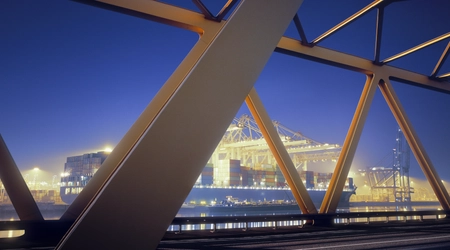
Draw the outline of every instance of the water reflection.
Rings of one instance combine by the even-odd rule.
[[[168,230],[173,231],[198,230],[207,230],[230,229],[245,229],[255,227],[262,228],[260,227],[296,226],[300,226],[304,225],[306,221],[298,220],[293,220],[291,221],[281,221],[237,223],[200,224],[196,225],[182,225],[181,228],[177,225],[171,225]],[[237,216],[278,215],[301,214],[301,210],[275,210],[269,211],[253,210],[242,211],[230,209],[228,212],[214,213],[209,210],[207,206],[200,206],[196,207],[193,207],[188,210],[181,208],[176,217],[206,217]],[[441,206],[373,206],[351,207],[340,208],[336,211],[343,214],[351,212],[387,212],[414,211],[439,210]],[[340,218],[334,219],[334,223],[345,224],[358,222],[367,223],[379,221],[401,221],[410,220],[433,219],[437,217],[434,214],[429,216],[391,216],[387,217],[385,216],[366,218],[367,217],[357,218]]]
[[[202,217],[243,216],[285,215],[294,214],[301,214],[300,209],[282,210],[263,210],[259,209],[253,210],[249,209],[245,210],[235,210],[231,209],[225,212],[215,213],[208,209],[208,206],[190,206],[181,208],[175,217]],[[303,220],[290,220],[288,221],[277,221],[259,222],[221,223],[215,224],[209,223],[205,224],[185,225],[172,225],[167,229],[170,231],[209,230],[213,231],[221,229],[241,229],[246,230],[247,228],[276,227],[281,226],[283,227],[290,226],[294,227],[303,225],[307,222]],[[381,212],[404,211],[426,211],[443,209],[439,206],[360,206],[358,207],[350,207],[340,208],[336,211],[343,214],[351,212]],[[401,221],[406,220],[435,219],[436,215],[422,216],[397,216],[387,217],[385,216],[369,218],[339,218],[334,220],[335,223],[341,223],[345,224],[350,223],[361,222],[368,223],[378,221]],[[25,233],[24,230],[4,230],[0,232],[0,238],[8,238],[21,236]],[[15,211],[13,216],[3,213],[0,220],[4,221],[8,220],[12,221],[19,220]],[[59,219],[58,214],[50,213],[50,217],[46,217],[47,220],[52,219]]]
[[[294,209],[285,210],[271,209],[264,210],[260,209],[245,209],[237,208],[235,209],[231,208],[227,210],[222,210],[218,213],[217,210],[212,210],[207,206],[194,206],[190,208],[181,208],[177,213],[176,217],[205,217],[212,216],[210,217],[219,216],[244,216],[267,215],[280,215],[297,214],[301,214],[301,212],[298,208]],[[402,206],[395,205],[390,206],[372,206],[350,207],[342,207],[337,209],[337,213],[360,212],[389,212],[412,211],[438,210],[442,208],[439,206],[422,206],[400,205]]]

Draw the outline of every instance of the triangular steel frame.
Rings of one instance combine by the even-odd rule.
[[[262,2],[242,1],[228,21],[222,19],[237,1],[229,1],[223,10],[216,16],[202,9],[203,4],[199,0],[201,13],[172,6],[158,1],[136,0],[75,0],[80,2],[197,32],[201,36],[199,41],[110,155],[93,179],[60,220],[77,220],[60,243],[57,249],[76,249],[86,246],[83,241],[92,238],[90,247],[119,247],[117,241],[109,242],[111,235],[94,235],[99,230],[105,230],[115,237],[122,233],[127,237],[137,237],[132,243],[138,248],[144,246],[154,247],[176,211],[201,170],[201,163],[210,156],[213,147],[244,99],[268,142],[286,178],[296,194],[296,198],[304,213],[317,213],[316,209],[303,189],[301,180],[293,175],[291,164],[278,137],[273,135],[271,121],[253,86],[254,82],[270,56],[273,46],[277,52],[355,71],[367,75],[367,80],[348,132],[332,181],[320,209],[320,213],[334,213],[365,122],[377,85],[381,91],[405,136],[444,210],[450,210],[450,198],[403,109],[390,83],[391,80],[450,94],[449,73],[437,74],[449,55],[450,42],[446,47],[431,74],[423,75],[389,65],[390,62],[450,38],[450,32],[437,37],[383,60],[379,60],[384,11],[394,0],[386,1],[376,0],[315,39],[308,43],[297,12],[302,0],[286,0],[274,2]],[[212,117],[220,105],[229,105],[215,120],[214,128],[205,140],[205,145],[197,144],[198,148],[190,154],[180,156],[189,159],[188,170],[179,171],[187,181],[179,181],[180,187],[167,187],[168,191],[155,190],[153,197],[159,198],[164,210],[153,209],[147,200],[143,207],[156,213],[150,216],[138,207],[132,208],[138,210],[132,219],[120,219],[130,208],[121,204],[111,207],[115,195],[128,201],[133,201],[120,188],[130,191],[140,186],[132,182],[133,188],[125,189],[130,176],[138,176],[134,171],[143,170],[147,173],[161,173],[161,180],[152,179],[162,185],[169,177],[165,169],[174,170],[173,166],[158,166],[170,162],[163,160],[164,152],[178,146],[158,139],[157,135],[169,123],[177,119],[191,119],[189,109],[194,109],[197,104],[187,98],[193,93],[205,104],[212,104],[204,112]],[[374,61],[317,46],[321,41],[375,8],[378,10]],[[203,62],[217,62],[216,58],[224,58],[230,61],[238,56],[226,50],[246,49],[245,53],[255,54],[243,56],[250,69],[245,73],[237,67],[233,68],[236,72],[224,72],[232,67],[215,66],[206,70]],[[293,19],[300,35],[301,41],[281,36],[288,22]],[[132,235],[127,232],[137,224],[147,229],[149,221],[155,223],[154,236],[147,239],[148,231]],[[228,79],[231,75],[235,81],[232,95],[218,83],[212,88],[209,84],[211,78],[219,82]],[[207,96],[208,91],[217,94],[218,89],[232,99],[218,102]],[[13,161],[5,145],[1,150],[1,159],[4,165],[13,166]],[[32,217],[20,216],[22,220],[42,218],[33,210],[21,210],[28,205],[20,204],[21,214],[32,213]],[[184,138],[185,142],[201,135],[196,134],[195,124],[189,123],[184,131],[194,133]],[[222,40],[221,37],[251,43],[233,47]],[[106,226],[108,208],[115,217],[115,222],[120,224]],[[145,168],[135,166],[147,164],[147,160],[152,160],[152,172]],[[267,16],[272,16],[276,22],[268,21],[263,25],[258,24]],[[184,106],[185,113],[174,115],[174,109]],[[232,26],[237,24],[244,33],[234,33]],[[208,77],[202,76],[202,72],[208,72]],[[162,153],[155,157],[152,152]],[[263,26],[266,31],[257,31]],[[257,54],[253,49],[261,49]],[[237,39],[241,35],[246,38]]]

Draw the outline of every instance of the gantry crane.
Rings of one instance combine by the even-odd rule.
[[[384,201],[407,202],[411,201],[411,194],[414,193],[414,189],[410,185],[409,173],[410,165],[410,148],[404,137],[403,133],[399,127],[397,132],[396,145],[393,151],[393,159],[391,167],[386,167],[380,166],[368,168],[367,175],[374,199],[378,201]]]
[[[241,165],[257,168],[263,165],[276,165],[276,162],[261,132],[256,123],[251,116],[245,114],[238,118],[234,118],[212,156],[210,162],[214,164],[219,160],[230,159],[237,159],[241,161]],[[338,159],[341,148],[341,146],[337,144],[320,143],[309,138],[284,126],[279,121],[273,121],[273,124],[277,131],[297,169],[306,171],[307,162],[312,161],[324,161],[328,160],[335,161]]]

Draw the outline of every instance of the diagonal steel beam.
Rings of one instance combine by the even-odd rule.
[[[311,44],[317,44],[335,32],[339,30],[354,21],[366,14],[371,10],[379,5],[383,3],[383,0],[375,0],[375,1],[366,6],[351,16],[347,18],[327,31],[322,34],[311,42]]]
[[[406,114],[389,80],[387,78],[385,81],[379,83],[379,88],[402,131],[411,149],[415,156],[418,163],[436,195],[441,205],[444,210],[450,210],[450,197],[432,163],[413,127]]]
[[[306,40],[306,36],[300,40],[290,38],[282,37],[277,47],[276,51],[282,53],[308,59],[314,61],[369,74],[386,71],[392,79],[421,87],[443,92],[450,93],[450,84],[446,84],[441,81],[447,78],[440,76],[438,80],[429,78],[429,76],[420,74],[380,63],[375,64],[373,61],[318,46],[314,46],[310,43],[304,44]],[[93,0],[71,0],[73,1],[85,3],[138,17],[193,31],[199,33],[200,35],[211,34],[210,30],[216,30],[227,21],[222,21],[221,23],[209,21],[201,14],[197,12],[166,4],[158,1],[138,0],[127,1],[117,0],[108,0],[112,5]],[[389,4],[396,2],[400,2],[400,0],[386,0],[373,7],[383,8]],[[139,6],[145,6],[145,8],[139,8]]]
[[[424,48],[428,46],[432,45],[440,41],[450,38],[450,32],[447,33],[442,35],[425,42],[414,47],[399,53],[383,60],[382,63],[387,63],[395,60],[407,55]]]
[[[435,77],[439,79],[444,79],[444,80],[448,78],[450,78],[450,72],[446,73],[445,73],[441,75],[437,76]]]
[[[58,245],[56,249],[154,249],[166,231],[227,128],[256,81],[276,46],[301,4],[302,0],[277,1],[242,1],[226,23],[210,39],[206,39],[206,32],[164,86],[151,102],[139,119],[143,124],[143,132],[130,129],[129,133],[135,135],[127,137],[132,142],[119,164],[113,168],[106,180],[99,178],[95,180],[101,187]],[[125,5],[131,2],[139,9],[139,3],[146,4],[146,1],[128,1],[120,2]],[[207,124],[210,129],[206,129],[202,124]],[[178,157],[172,157],[175,151]]]
[[[222,20],[225,16],[237,2],[239,0],[228,0],[216,16],[214,16],[204,4],[201,0],[192,0],[194,3],[205,16],[205,18],[218,22],[221,22]]]
[[[9,151],[0,133],[0,179],[2,180],[3,184],[20,219],[21,220],[31,220],[35,221],[44,220],[44,219],[35,201],[32,196],[28,187],[19,170],[16,165],[12,156]]]
[[[310,197],[287,151],[276,130],[255,89],[253,88],[250,92],[245,101],[251,113],[262,133],[285,178],[301,210],[305,214],[310,214],[317,213],[315,206]]]
[[[77,2],[112,11],[148,20],[157,22],[176,27],[192,31],[202,35],[208,30],[222,26],[222,24],[218,22],[212,22],[211,20],[207,20],[203,14],[190,10],[164,3],[159,1],[137,0],[124,1],[122,0],[70,0],[76,2]]]
[[[435,67],[432,73],[431,72],[431,77],[436,77],[437,74],[446,60],[448,56],[450,53],[450,42],[448,42],[448,43],[442,54]]]
[[[335,213],[349,172],[364,125],[374,96],[376,91],[378,82],[382,79],[375,75],[373,76],[368,76],[358,104],[351,123],[346,137],[337,163],[331,180],[320,209],[320,213]]]
[[[60,220],[68,220],[73,221],[78,217],[111,175],[115,168],[121,164],[128,155],[130,151],[137,143],[158,113],[164,106],[176,88],[178,88],[185,76],[185,72],[192,67],[206,47],[223,27],[225,22],[219,23],[206,20],[203,15],[195,12],[162,3],[157,1],[135,0],[124,1],[118,0],[110,0],[111,4],[90,0],[78,0],[76,1],[88,2],[93,5],[99,7],[121,13],[127,14],[141,18],[152,20],[197,32],[201,35],[200,40],[178,67],[183,69],[174,72],[165,85],[161,88],[160,92],[138,118],[104,162],[101,167],[68,208],[65,213],[61,216]]]
[[[388,65],[376,65],[370,60],[329,49],[318,46],[311,47],[303,45],[298,40],[285,37],[282,37],[275,51],[281,53],[293,56],[350,70],[370,75],[371,74],[380,74],[389,76],[390,79],[421,87],[450,94],[450,84],[444,82],[431,79],[427,76],[399,68]]]

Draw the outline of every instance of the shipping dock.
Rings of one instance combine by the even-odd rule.
[[[233,120],[199,177],[192,190],[186,199],[186,204],[207,206],[230,196],[255,202],[278,200],[293,200],[292,192],[287,185],[286,181],[269,149],[267,144],[254,120],[247,114]],[[318,161],[326,161],[331,164],[338,159],[341,147],[336,144],[321,143],[317,142],[274,121],[273,124],[277,130],[312,199],[316,206],[320,206],[331,177],[331,173],[321,173],[313,171],[307,169],[308,164]],[[62,200],[67,204],[71,204],[75,198],[89,181],[109,154],[108,152],[98,152],[68,157],[62,174],[60,192]],[[356,188],[353,183],[353,179],[349,178],[341,200],[341,205],[347,206],[351,195],[355,193]]]

